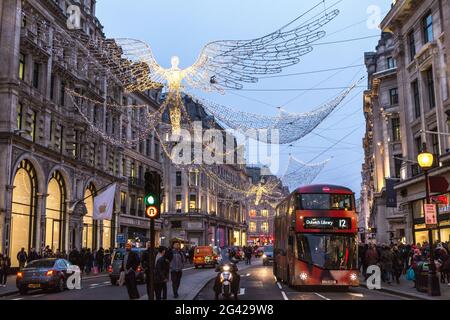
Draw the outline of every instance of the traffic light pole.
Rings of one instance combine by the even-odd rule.
[[[151,219],[150,222],[150,244],[149,265],[149,273],[147,281],[147,285],[149,289],[148,292],[148,300],[154,300],[154,280],[155,258],[155,219]]]

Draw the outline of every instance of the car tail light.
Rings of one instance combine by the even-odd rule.
[[[113,269],[111,265],[107,267],[109,268],[107,269],[108,273],[112,273],[113,271]]]
[[[17,278],[23,278],[23,272],[18,272],[17,274]]]
[[[46,276],[53,276],[55,273],[55,271],[53,270],[48,270],[46,274]]]
[[[137,271],[137,272],[141,272],[142,270],[141,266],[138,266]]]

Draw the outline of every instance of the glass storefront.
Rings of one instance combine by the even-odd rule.
[[[45,241],[45,245],[50,247],[53,252],[63,249],[64,233],[65,209],[66,196],[64,182],[62,176],[57,172],[55,172],[52,177],[48,185],[47,191],[48,195],[46,202],[46,220]]]
[[[10,254],[12,267],[18,267],[18,262],[16,258],[17,253],[23,248],[28,252],[33,245],[33,239],[35,235],[35,217],[36,213],[37,185],[37,181],[35,172],[30,162],[23,160],[17,170],[13,181],[14,188],[12,196],[12,210],[10,236]]]
[[[95,187],[91,184],[86,190],[84,195],[87,213],[83,218],[83,230],[82,247],[85,248],[94,249],[94,232],[95,228],[93,219],[94,201]]]
[[[426,229],[426,225],[424,223],[424,200],[417,200],[412,203],[412,208],[414,220],[414,228],[413,232],[414,236],[414,242],[417,244],[422,244],[425,242],[429,242],[429,238],[428,229]],[[433,242],[439,241],[443,242],[450,241],[450,205],[438,205],[439,217],[439,224],[438,228],[434,229],[432,234],[433,238]],[[450,194],[446,194],[447,197],[450,201]]]

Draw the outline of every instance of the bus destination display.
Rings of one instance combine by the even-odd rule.
[[[317,218],[319,217],[305,217],[304,220],[304,229],[322,229],[347,230],[351,229],[351,218],[341,218],[323,217]]]

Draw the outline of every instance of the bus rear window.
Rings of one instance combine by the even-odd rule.
[[[299,208],[302,210],[353,210],[353,195],[343,194],[299,194]]]

